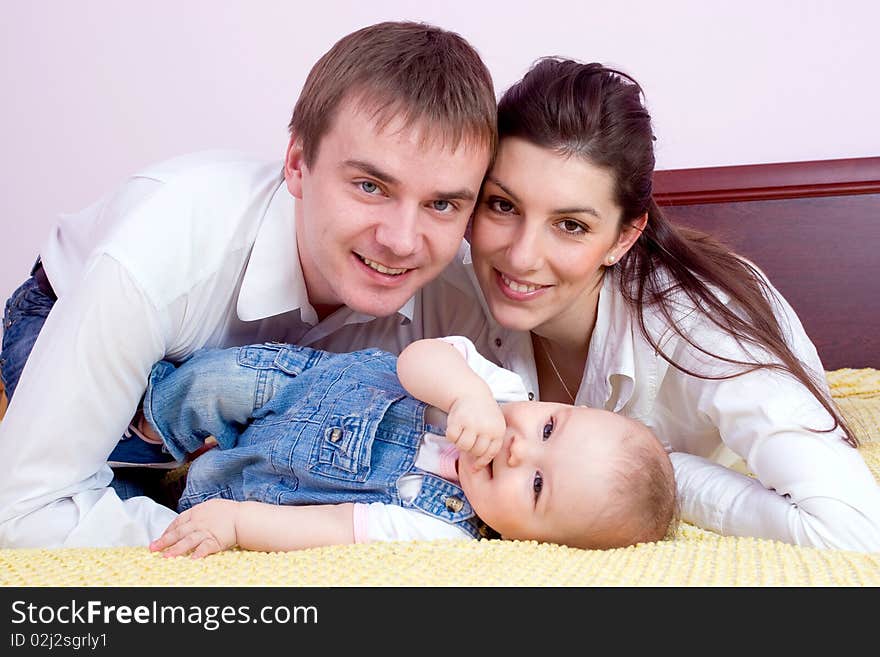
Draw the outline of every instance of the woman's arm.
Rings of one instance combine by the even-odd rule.
[[[753,478],[689,454],[673,455],[683,519],[726,535],[765,537],[799,545],[866,551],[880,551],[880,489],[857,450],[845,443],[842,430],[822,432],[832,426],[833,419],[803,386],[786,374],[765,368],[729,379],[710,380],[684,376],[680,390],[684,397],[681,404],[689,404],[716,426],[725,444],[744,459]]]
[[[220,499],[212,499],[188,509],[172,522],[161,536],[150,544],[150,551],[162,551],[164,556],[179,556],[190,553],[193,558],[199,558],[237,545],[244,549],[258,551],[288,551],[329,545],[354,543],[353,504],[296,506],[276,505],[250,501],[242,502]]]

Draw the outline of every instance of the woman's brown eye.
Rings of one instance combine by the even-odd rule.
[[[493,199],[490,204],[496,211],[504,213],[509,213],[514,209],[511,203],[505,200],[501,199]]]
[[[563,220],[560,224],[564,232],[572,234],[579,234],[587,232],[586,228],[581,224],[574,220],[569,219],[567,220]]]

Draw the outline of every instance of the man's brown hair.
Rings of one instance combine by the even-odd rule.
[[[321,139],[330,128],[339,105],[345,100],[354,99],[360,108],[372,111],[378,120],[380,128],[397,116],[403,117],[405,129],[417,124],[430,128],[423,132],[439,136],[454,149],[464,139],[489,147],[493,154],[497,143],[496,100],[491,75],[475,49],[458,34],[430,25],[414,22],[385,22],[360,29],[340,39],[311,69],[293,113],[288,129],[301,141],[305,163],[310,166],[316,158]]]

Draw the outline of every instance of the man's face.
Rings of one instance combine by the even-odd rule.
[[[396,118],[380,129],[375,118],[349,101],[339,107],[330,130],[322,137],[314,163],[307,167],[296,134],[291,139],[284,168],[289,192],[297,198],[296,231],[299,253],[310,301],[322,318],[342,305],[373,316],[386,316],[398,311],[417,290],[437,276],[456,254],[475,203],[490,157],[489,147],[464,140],[454,150],[429,133],[425,140],[424,125],[403,129],[403,119]]]

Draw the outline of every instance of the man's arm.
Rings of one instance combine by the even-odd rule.
[[[123,268],[109,256],[100,257],[75,287],[55,304],[29,358],[0,428],[0,460],[4,465],[4,476],[0,478],[0,547],[30,547],[143,545],[159,534],[177,514],[145,497],[122,501],[109,486],[113,474],[105,461],[122,435],[142,395],[151,366],[164,355],[165,341],[159,313]]]
[[[440,409],[448,414],[446,438],[462,451],[469,452],[474,459],[474,467],[479,468],[488,464],[500,449],[506,426],[504,418],[489,386],[468,364],[461,352],[453,345],[441,339],[426,339],[413,342],[399,354],[397,366],[398,376],[404,388],[416,398]]]
[[[331,545],[354,543],[353,504],[294,506],[276,505],[251,501],[242,502],[220,499],[213,499],[196,505],[178,516],[160,537],[149,545],[152,551],[162,551],[164,556],[171,557],[189,554],[196,559],[237,545],[245,549],[265,552],[294,550]]]

